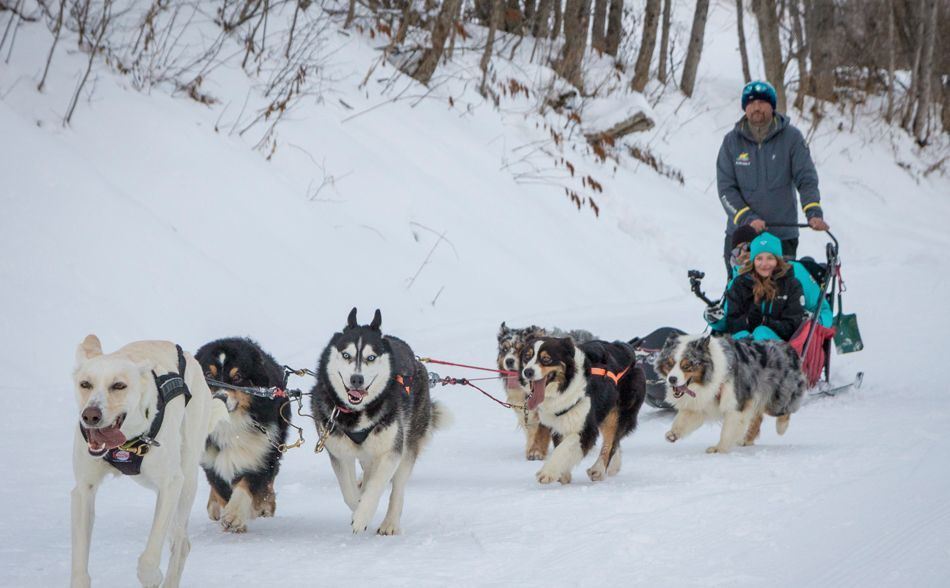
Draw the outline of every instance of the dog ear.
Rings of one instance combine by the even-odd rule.
[[[357,308],[353,307],[348,316],[347,320],[347,324],[345,329],[358,328],[357,317]]]
[[[379,309],[375,309],[374,317],[370,325],[370,329],[379,330],[381,325],[381,313]]]
[[[507,334],[510,330],[506,325],[506,321],[502,321],[502,322],[499,329],[499,336],[503,336]]]
[[[77,348],[76,357],[77,363],[81,363],[96,356],[102,355],[102,350],[100,341],[97,336],[93,334],[89,334]]]
[[[708,336],[703,337],[700,342],[700,348],[704,350],[708,350],[710,345],[711,335],[706,335]]]

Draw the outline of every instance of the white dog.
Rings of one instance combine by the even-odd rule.
[[[72,586],[90,586],[88,563],[96,491],[108,473],[130,475],[143,485],[157,491],[156,511],[145,549],[138,561],[138,578],[143,586],[159,586],[164,578],[159,567],[166,535],[171,535],[171,555],[165,578],[165,586],[177,586],[190,548],[187,532],[188,517],[195,497],[199,462],[208,435],[218,421],[228,417],[224,404],[213,399],[198,363],[173,343],[162,341],[144,341],[132,343],[111,354],[103,355],[98,337],[89,334],[78,348],[74,381],[80,414],[75,436],[73,463],[76,484],[72,492]]]

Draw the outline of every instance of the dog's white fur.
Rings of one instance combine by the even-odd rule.
[[[163,575],[159,567],[166,536],[170,535],[171,555],[164,578],[166,587],[178,586],[190,545],[187,533],[187,524],[197,487],[198,464],[208,435],[218,421],[228,417],[224,404],[213,400],[199,365],[190,354],[186,354],[185,382],[193,395],[186,408],[184,395],[166,404],[163,424],[157,436],[157,443],[144,458],[140,474],[134,477],[136,481],[157,492],[154,519],[145,548],[138,561],[137,574],[141,585],[150,587],[162,585]],[[158,392],[151,371],[159,375],[179,370],[176,344],[164,341],[143,341],[131,343],[111,354],[103,354],[99,338],[89,334],[77,350],[74,378],[79,414],[87,407],[98,407],[103,413],[103,422],[112,423],[122,414],[127,414],[120,429],[127,439],[132,439],[148,431],[157,408]],[[91,582],[88,567],[91,535],[95,512],[95,496],[101,482],[108,473],[122,475],[103,459],[89,454],[87,445],[77,425],[74,437],[73,467],[76,483],[71,495],[72,561],[71,583],[73,587],[88,587]],[[123,391],[109,389],[120,378],[127,386]],[[86,388],[79,387],[81,382],[89,382]]]
[[[709,346],[709,352],[714,367],[711,377],[703,384],[692,383],[689,387],[696,395],[695,397],[685,394],[677,399],[668,385],[666,401],[678,411],[670,429],[665,435],[667,440],[671,443],[688,435],[698,428],[706,421],[722,420],[722,428],[718,444],[707,448],[707,453],[725,453],[731,451],[746,434],[758,408],[750,401],[742,412],[737,409],[734,381],[728,368],[729,362],[719,345],[714,340]],[[677,361],[667,377],[673,376],[680,382],[684,382],[689,378],[683,373],[678,361],[683,349],[689,341],[701,338],[702,334],[689,337],[681,337],[676,356]]]

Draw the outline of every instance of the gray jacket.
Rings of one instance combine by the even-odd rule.
[[[724,138],[717,160],[717,181],[719,197],[727,216],[726,234],[731,235],[737,227],[762,218],[767,223],[795,224],[799,221],[794,197],[796,187],[806,218],[822,217],[817,173],[808,148],[800,131],[790,124],[786,116],[776,113],[771,131],[760,144],[756,143],[748,129],[744,116]],[[781,239],[789,239],[798,237],[798,227],[769,227],[769,231]]]

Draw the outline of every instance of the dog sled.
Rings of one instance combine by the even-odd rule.
[[[825,231],[830,240],[825,247],[826,260],[820,263],[809,256],[796,260],[804,266],[819,285],[821,294],[815,308],[808,309],[808,317],[789,341],[802,359],[802,369],[806,376],[811,395],[833,396],[847,390],[859,388],[863,381],[863,372],[858,372],[850,382],[838,385],[831,384],[831,350],[833,342],[838,355],[859,351],[863,348],[855,314],[844,314],[842,306],[842,293],[845,289],[841,276],[841,265],[839,255],[839,242],[830,231]],[[685,334],[682,330],[672,327],[661,327],[643,337],[634,338],[630,342],[645,370],[647,387],[646,402],[655,408],[668,409],[673,407],[665,401],[666,387],[664,379],[656,372],[653,363],[669,336],[676,334]],[[710,300],[702,290],[703,271],[688,270],[691,291],[710,308],[720,307],[724,299]],[[829,305],[833,319],[831,327],[822,326],[819,321],[822,301]],[[807,228],[808,224],[799,224],[798,227]]]

